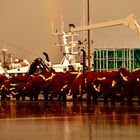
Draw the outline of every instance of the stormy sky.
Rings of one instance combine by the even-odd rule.
[[[0,0],[0,49],[8,49],[7,53],[11,53],[14,57],[19,58],[25,58],[29,60],[29,61],[33,61],[35,58],[40,57],[44,59],[43,52],[48,52],[50,59],[53,63],[59,63],[62,58],[62,53],[60,47],[53,46],[53,44],[58,43],[58,38],[51,36],[51,24],[53,21],[55,30],[61,30],[61,18],[63,14],[63,20],[64,18],[65,28],[67,31],[69,23],[73,23],[77,26],[81,26],[84,15],[87,20],[86,14],[87,16],[86,9],[87,5],[86,4],[87,0],[83,1],[84,0]],[[90,0],[90,16],[92,23],[98,23],[111,20],[121,19],[126,17],[130,14],[134,14],[136,17],[138,22],[140,23],[140,11],[139,7],[140,3],[140,0]],[[115,27],[110,27],[102,29],[98,29],[91,31],[92,39],[94,42],[91,49],[95,47],[102,47],[119,48],[128,47],[139,48],[140,44],[140,37],[134,32],[124,26],[117,26]]]

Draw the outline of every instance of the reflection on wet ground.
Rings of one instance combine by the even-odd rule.
[[[0,101],[0,140],[7,140],[12,139],[17,140],[21,139],[22,140],[55,140],[106,140],[117,140],[119,139],[124,140],[138,140],[140,135],[140,106],[136,101],[130,105],[126,103],[124,104],[117,102],[115,104],[99,102],[96,104],[84,102],[67,102],[51,101],[47,102],[43,101]]]

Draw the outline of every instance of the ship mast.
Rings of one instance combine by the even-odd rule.
[[[6,68],[6,51],[8,51],[8,49],[4,49],[6,48],[2,49],[3,59],[3,67]]]
[[[88,29],[88,71],[90,71],[90,65],[91,61],[90,58],[91,60],[90,51],[90,46],[91,48],[90,43],[90,29]],[[90,11],[89,7],[90,3],[89,0],[87,0],[87,21],[89,26],[90,24]]]

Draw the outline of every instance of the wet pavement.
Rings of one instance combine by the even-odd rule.
[[[99,102],[96,104],[84,102],[78,102],[67,101],[69,102],[51,101],[46,102],[44,101],[0,101],[0,140],[140,140],[140,106],[138,102],[134,102],[130,105],[126,103],[122,104],[120,102],[116,102],[115,104]]]

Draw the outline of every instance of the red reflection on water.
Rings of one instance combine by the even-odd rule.
[[[117,103],[113,105],[109,103],[105,104],[102,102],[100,102],[96,104],[84,102],[69,102],[49,101],[48,102],[42,101],[1,101],[0,104],[0,119],[5,119],[10,118],[8,119],[17,118],[34,118],[45,117],[46,119],[49,117],[58,117],[64,119],[64,118],[71,119],[74,121],[80,121],[84,122],[87,121],[97,123],[110,123],[114,124],[116,123],[126,125],[130,125],[128,124],[132,123],[136,125],[140,125],[140,108],[138,103],[132,104],[133,105],[123,104]],[[71,118],[67,118],[69,117],[71,117]]]

